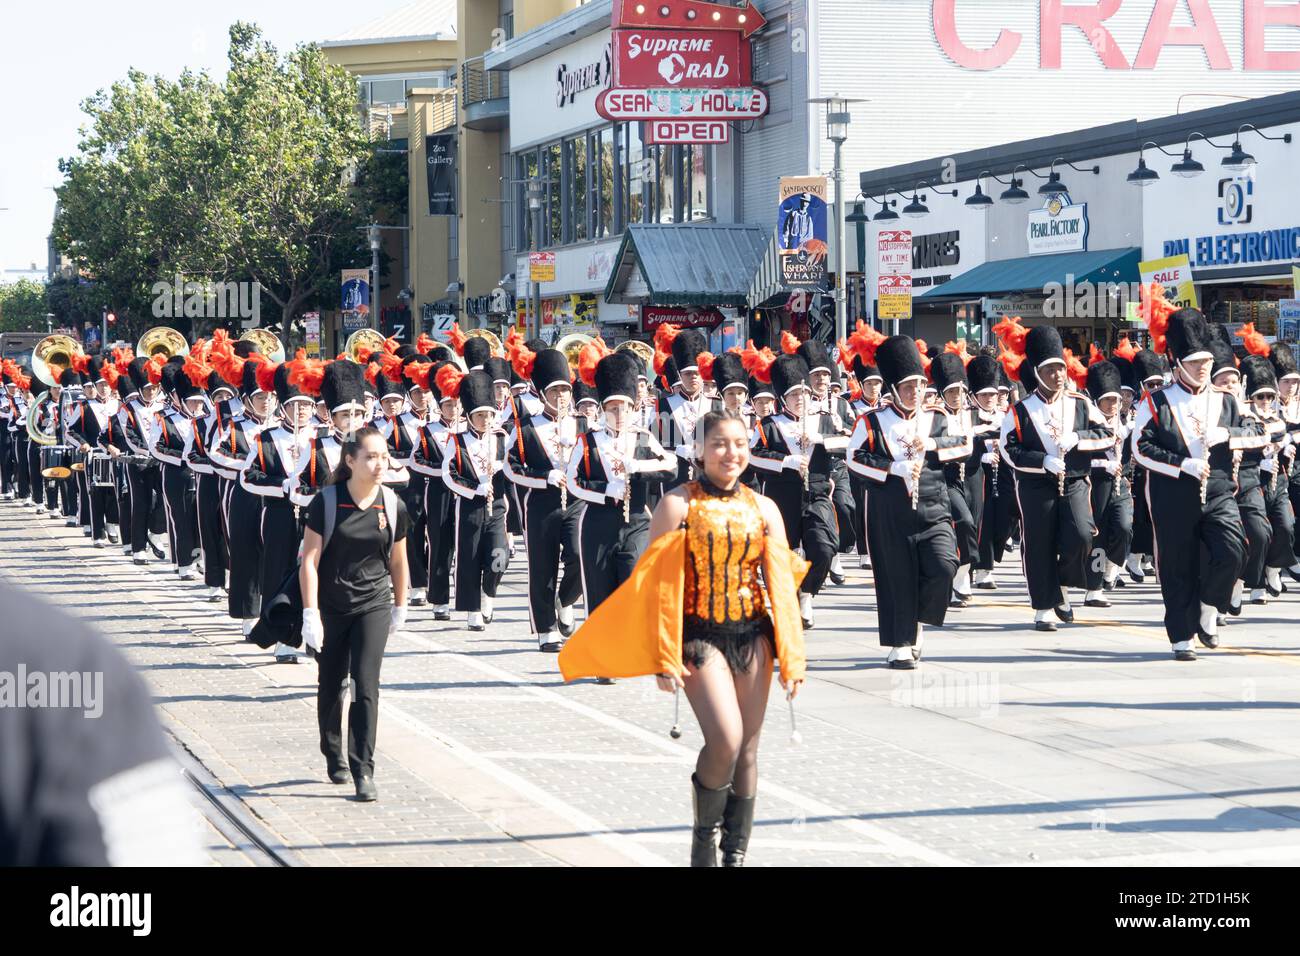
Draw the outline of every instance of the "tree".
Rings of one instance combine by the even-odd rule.
[[[17,331],[44,331],[46,324],[46,315],[50,310],[47,306],[46,291],[43,285],[32,280],[24,278],[10,285],[0,285],[0,331],[6,332]]]

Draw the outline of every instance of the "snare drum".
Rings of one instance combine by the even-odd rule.
[[[87,459],[88,453],[82,451],[80,447],[73,447],[71,454],[71,462],[70,467],[73,472],[84,472],[87,468]]]
[[[42,446],[40,453],[40,463],[42,477],[48,479],[66,479],[72,475],[72,447],[65,445]]]
[[[109,455],[93,454],[89,459],[89,470],[92,485],[96,487],[115,487],[115,479],[112,459]]]

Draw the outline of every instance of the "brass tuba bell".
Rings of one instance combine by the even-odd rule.
[[[239,340],[253,343],[260,354],[264,356],[273,364],[278,364],[284,362],[286,355],[284,347],[278,336],[262,328],[254,328],[245,332],[240,336]]]
[[[593,337],[580,333],[572,333],[563,337],[556,342],[554,347],[565,355],[571,371],[574,376],[578,374],[580,354],[583,348],[594,341]]]
[[[628,340],[619,344],[613,351],[618,352],[629,352],[636,356],[645,370],[653,370],[654,348],[647,343],[637,340]]]
[[[52,370],[51,366],[57,366],[63,369],[71,368],[73,357],[79,358],[85,353],[75,339],[63,334],[51,334],[40,340],[33,349],[31,362],[34,376],[48,387],[58,386],[57,373]]]
[[[146,331],[137,344],[135,355],[148,359],[160,353],[168,360],[178,355],[183,357],[189,355],[189,345],[184,335],[178,331],[169,327],[159,326]]]
[[[351,361],[358,364],[363,364],[360,359],[360,348],[368,348],[372,354],[377,354],[383,351],[385,338],[379,331],[369,328],[362,328],[351,334],[345,344],[344,352]]]

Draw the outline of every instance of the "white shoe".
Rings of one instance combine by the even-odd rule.
[[[572,628],[575,621],[575,609],[573,605],[568,606],[559,606],[557,610],[557,620],[560,625],[565,628]]]
[[[93,546],[97,549],[102,549],[106,547],[106,542],[102,539],[98,539],[93,542]]]
[[[483,616],[481,612],[468,612],[467,628],[472,631],[483,631],[485,628]]]
[[[1268,593],[1266,589],[1253,589],[1250,594],[1250,600],[1252,604],[1266,605],[1268,602]]]
[[[196,579],[196,573],[193,567],[187,567],[178,570],[178,575],[180,581],[192,581]]]
[[[858,565],[859,569],[870,569],[871,565],[869,554],[863,554],[859,556]]]
[[[1230,599],[1230,603],[1233,608],[1240,608],[1242,602],[1242,598],[1244,587],[1244,581],[1238,579],[1234,584]]]
[[[1295,563],[1297,564],[1292,565],[1289,571],[1294,574],[1300,574],[1300,562]]]
[[[481,595],[481,616],[484,624],[491,623],[494,618],[494,598],[486,595]]]
[[[278,642],[274,649],[273,655],[277,663],[298,663],[299,653],[298,649],[289,646]]]
[[[964,599],[969,599],[971,595],[971,566],[968,564],[959,567],[953,581],[953,589],[956,594]]]
[[[1087,591],[1085,595],[1085,603],[1096,600],[1097,601],[1104,601],[1105,599],[1103,591],[1097,590],[1099,591]]]
[[[46,510],[44,506],[38,504],[36,507],[36,514],[40,515],[44,514]]]
[[[843,569],[840,556],[838,553],[833,558],[830,567],[830,572],[837,575],[843,575]]]
[[[408,599],[408,603],[413,606],[424,606],[427,602],[426,593],[426,589],[422,588],[413,588],[410,592]]]
[[[924,641],[924,625],[918,622],[917,627],[916,642],[912,649],[912,653],[914,660],[919,661],[922,655],[922,648]]]
[[[799,604],[803,627],[807,629],[812,629],[815,625],[812,608],[812,595],[801,591],[799,597]]]
[[[1283,589],[1280,576],[1280,569],[1276,568],[1266,568],[1266,584],[1272,591],[1279,592]]]
[[[147,565],[149,560],[148,556],[144,552],[132,554],[132,557],[134,564],[142,566]]]
[[[1067,613],[1072,610],[1071,604],[1069,598],[1069,589],[1065,587],[1061,587],[1060,590],[1061,598],[1061,602],[1058,606],[1061,610]]]
[[[249,618],[242,621],[242,633],[245,638],[249,636],[258,622],[258,618]]]
[[[913,646],[902,646],[900,647],[891,647],[885,661],[891,662],[910,658],[913,662],[916,658]]]
[[[1218,626],[1218,613],[1217,608],[1201,602],[1200,609],[1200,625],[1201,629],[1204,633],[1212,636],[1217,634]]]
[[[220,601],[223,599],[224,595],[223,589],[219,587],[211,587],[207,589],[206,598],[210,603],[215,603]]]
[[[558,630],[554,629],[538,635],[538,639],[539,649],[547,649],[549,645],[552,649],[563,644],[564,638]]]

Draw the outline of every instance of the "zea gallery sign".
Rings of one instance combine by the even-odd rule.
[[[1144,259],[1151,260],[1186,254],[1199,280],[1207,270],[1258,267],[1263,274],[1287,274],[1292,262],[1300,259],[1300,192],[1294,185],[1295,170],[1300,163],[1300,124],[1263,130],[1270,136],[1292,135],[1292,142],[1264,140],[1248,131],[1242,133],[1242,148],[1256,158],[1257,164],[1237,173],[1220,166],[1221,153],[1193,140],[1192,154],[1206,166],[1206,171],[1195,178],[1183,178],[1160,171],[1162,177],[1143,190]]]

